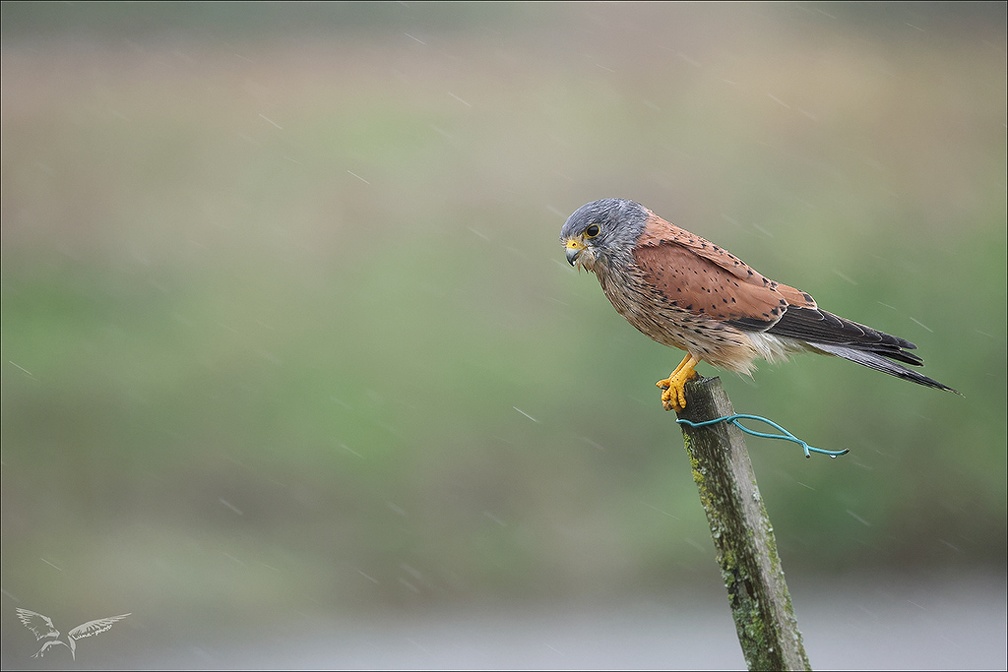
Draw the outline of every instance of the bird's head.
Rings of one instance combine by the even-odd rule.
[[[632,200],[609,198],[585,204],[573,213],[566,221],[561,230],[560,239],[566,250],[566,258],[571,265],[597,272],[597,263],[609,264],[616,257],[629,254],[643,231],[650,211]]]

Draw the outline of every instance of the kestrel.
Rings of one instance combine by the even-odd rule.
[[[49,649],[59,645],[67,647],[70,651],[75,661],[76,645],[77,640],[103,633],[111,628],[114,623],[127,617],[129,613],[116,616],[98,619],[82,624],[70,630],[67,634],[66,642],[59,639],[60,634],[49,617],[23,608],[16,608],[19,620],[30,630],[35,634],[37,641],[46,638],[53,638],[43,643],[39,650],[31,658],[40,658],[45,656]]]
[[[766,278],[724,249],[665,220],[637,202],[620,199],[604,199],[583,205],[566,220],[560,235],[569,264],[594,272],[614,309],[639,330],[659,343],[686,351],[686,355],[669,377],[658,382],[664,409],[681,411],[686,405],[684,384],[696,375],[694,368],[701,361],[738,373],[751,374],[755,360],[782,361],[798,351],[834,355],[917,384],[953,392],[952,388],[899,364],[923,365],[922,359],[908,351],[916,347],[913,343],[821,310],[810,294]]]

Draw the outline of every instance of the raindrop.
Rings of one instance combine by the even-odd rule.
[[[513,409],[517,411],[526,417],[534,422],[538,423],[539,421],[524,411],[520,409],[513,405]]]

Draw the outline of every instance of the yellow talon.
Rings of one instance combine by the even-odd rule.
[[[699,363],[699,359],[688,353],[668,378],[658,381],[655,385],[663,390],[661,398],[664,409],[669,410],[681,411],[685,409],[686,405],[684,386],[690,380],[696,377],[695,366]]]

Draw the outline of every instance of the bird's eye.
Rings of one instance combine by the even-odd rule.
[[[585,230],[585,235],[589,238],[593,238],[600,234],[600,227],[595,224],[590,224]]]

